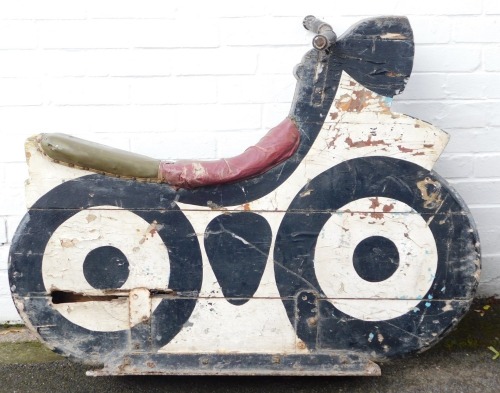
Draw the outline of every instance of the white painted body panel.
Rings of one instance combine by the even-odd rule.
[[[409,161],[431,170],[448,141],[446,133],[422,121],[390,112],[390,100],[366,89],[344,73],[333,105],[318,137],[307,155],[289,179],[271,193],[248,204],[217,209],[183,204],[178,204],[195,229],[203,256],[203,283],[195,309],[179,334],[163,348],[161,352],[182,353],[214,352],[221,353],[295,353],[307,350],[297,337],[282,304],[274,275],[273,252],[277,229],[292,199],[312,179],[327,169],[352,158],[371,156],[387,156]],[[326,224],[316,245],[318,278],[326,294],[337,307],[345,313],[367,321],[387,320],[406,313],[419,303],[431,284],[437,261],[436,251],[432,236],[423,218],[403,203],[385,198],[375,207],[367,200],[354,201],[339,209]],[[150,224],[126,210],[102,206],[78,213],[59,228],[48,243],[43,265],[45,287],[84,292],[93,290],[81,272],[81,265],[86,252],[101,245],[113,245],[121,249],[130,259],[132,273],[123,288],[132,290],[136,288],[168,288],[168,254],[160,238],[147,235]],[[261,214],[269,223],[272,230],[272,242],[266,267],[258,289],[246,304],[237,306],[225,301],[204,249],[204,230],[213,218],[228,211],[245,211]],[[399,250],[401,254],[412,253],[410,268],[403,262],[395,275],[382,282],[368,283],[359,277],[350,265],[352,244],[376,233],[382,233],[408,248]],[[64,317],[86,328],[100,331],[125,329],[129,323],[139,323],[141,318],[130,314],[133,305],[131,300],[124,298],[104,305],[91,303],[53,305]],[[52,162],[41,154],[34,142],[26,143],[30,175],[26,188],[28,208],[40,197],[62,182],[92,173]],[[153,298],[151,304],[152,312],[160,300]],[[100,220],[88,220],[89,214],[95,214]],[[417,262],[425,252],[426,257],[423,265]],[[400,242],[405,235],[413,241]],[[349,226],[349,232],[341,229]]]

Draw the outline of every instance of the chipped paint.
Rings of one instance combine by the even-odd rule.
[[[414,149],[406,148],[400,145],[397,145],[398,148],[401,152],[406,153],[411,153],[415,150]]]
[[[344,140],[348,146],[352,148],[359,148],[377,146],[381,145],[385,146],[389,146],[390,145],[383,140],[372,140],[372,136],[370,134],[367,139],[354,142],[351,138],[352,137],[348,137]]]
[[[380,36],[381,39],[398,40],[407,40],[408,38],[408,37],[402,34],[398,33],[388,33]]]
[[[424,200],[424,207],[428,209],[432,209],[436,208],[441,205],[443,201],[441,197],[441,189],[442,185],[437,181],[433,180],[427,176],[426,178],[416,183],[418,188],[421,192],[421,196]]]
[[[75,238],[73,239],[60,239],[60,243],[62,247],[66,248],[70,248],[75,247],[78,243],[79,242],[77,238],[76,240]]]

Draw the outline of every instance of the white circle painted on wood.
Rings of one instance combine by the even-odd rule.
[[[433,283],[437,267],[438,256],[434,237],[424,218],[405,203],[384,197],[375,197],[356,200],[342,207],[343,213],[333,213],[320,232],[316,246],[314,264],[317,279],[324,293],[340,311],[358,319],[369,321],[387,320],[406,314],[421,302]],[[373,236],[381,236],[390,240],[396,245],[399,255],[399,266],[391,276],[379,282],[370,282],[360,277],[353,266],[353,254],[356,247],[362,240]]]
[[[85,278],[83,266],[87,254],[94,249],[105,246],[116,247],[125,255],[129,263],[129,276],[119,290],[131,290],[135,288],[160,289],[167,289],[169,284],[170,266],[167,248],[157,232],[160,228],[156,222],[148,223],[142,218],[130,211],[111,206],[100,206],[78,212],[58,227],[54,232],[46,245],[42,265],[42,274],[45,287],[48,291],[66,291],[81,294],[99,294],[100,291],[93,288]],[[116,331],[130,328],[129,303],[127,296],[112,300],[64,303],[51,305],[66,318],[75,324],[94,331]],[[153,300],[151,312],[156,308],[160,301]]]

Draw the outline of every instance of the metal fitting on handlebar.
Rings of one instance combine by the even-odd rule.
[[[312,43],[314,48],[318,50],[326,50],[331,46],[335,44],[337,37],[335,33],[330,25],[315,17],[311,15],[304,17],[303,24],[304,28],[317,34],[313,39]]]

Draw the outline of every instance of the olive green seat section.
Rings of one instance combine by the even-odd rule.
[[[40,134],[39,144],[42,150],[45,154],[54,160],[98,172],[126,177],[137,178],[148,178],[157,179],[160,160],[123,150],[114,148],[101,144],[74,137],[69,135],[58,133]]]

